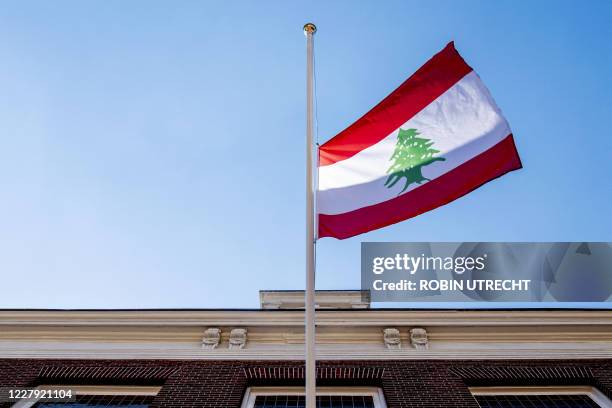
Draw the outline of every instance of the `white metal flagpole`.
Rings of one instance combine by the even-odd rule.
[[[306,238],[306,280],[305,303],[305,408],[316,408],[316,390],[315,319],[315,247],[316,243],[314,227],[314,216],[313,165],[313,79],[313,57],[314,35],[316,31],[316,25],[307,22],[304,26],[304,32],[307,38],[307,115],[306,138],[306,162],[307,167],[306,176],[306,215],[307,219]]]

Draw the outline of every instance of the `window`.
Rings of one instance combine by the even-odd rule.
[[[53,390],[53,389],[72,390],[75,401],[67,402],[57,402],[32,399],[20,401],[12,406],[15,408],[128,408],[148,408],[159,391],[161,387],[155,386],[92,386],[67,385],[63,386],[43,386],[37,387],[38,389]]]
[[[373,387],[317,387],[317,408],[386,408],[384,397],[380,389]],[[305,407],[304,387],[252,387],[247,390],[243,401],[242,408],[301,408]]]
[[[470,390],[478,402],[481,408],[530,408],[534,407],[541,408],[612,408],[612,402],[603,394],[594,387],[586,386],[550,386],[548,387],[471,387]]]
[[[72,407],[85,408],[94,407],[98,408],[106,407],[110,408],[119,407],[142,408],[148,408],[152,402],[154,397],[150,396],[129,396],[125,395],[117,396],[106,396],[84,395],[82,396],[77,396],[75,402],[37,402],[32,406],[36,408],[49,408]]]

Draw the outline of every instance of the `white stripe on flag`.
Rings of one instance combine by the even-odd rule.
[[[497,144],[511,133],[509,126],[481,80],[475,72],[471,72],[402,126],[403,129],[415,128],[422,136],[435,142],[432,147],[441,152],[435,155],[444,157],[446,161],[437,161],[422,168],[423,176],[430,179],[438,177]],[[396,146],[398,129],[381,141],[344,160],[319,168],[318,212],[322,214],[340,214],[389,200],[398,196],[403,186],[402,181],[391,188],[383,186],[388,175],[386,172],[392,163],[390,159]],[[413,184],[403,194],[420,186]]]

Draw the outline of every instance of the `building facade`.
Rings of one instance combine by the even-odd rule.
[[[371,309],[366,295],[356,291],[330,291],[317,293],[317,375],[320,407],[402,408],[406,407],[612,407],[612,310],[467,310]],[[0,404],[24,407],[94,406],[171,407],[299,407],[303,402],[304,365],[303,292],[261,292],[261,309],[250,310],[0,310],[0,386],[6,389],[71,390],[77,401],[61,403],[32,398]]]

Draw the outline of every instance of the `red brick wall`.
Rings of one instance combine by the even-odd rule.
[[[171,361],[137,360],[124,361],[110,360],[24,360],[0,359],[0,386],[34,386],[40,384],[153,384],[162,385],[162,390],[155,399],[154,407],[239,407],[246,389],[250,385],[300,385],[303,380],[303,367],[300,362],[240,361]],[[466,407],[478,408],[469,391],[467,385],[593,385],[612,398],[612,360],[542,361],[514,361],[366,361],[320,362],[318,373],[320,385],[369,385],[382,387],[389,408],[411,407],[438,408]]]

